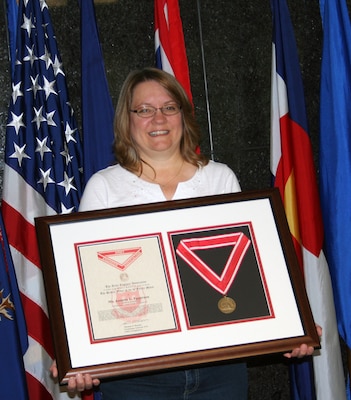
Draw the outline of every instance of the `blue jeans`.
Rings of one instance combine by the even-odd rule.
[[[247,400],[247,389],[248,385],[246,364],[234,364],[219,365],[208,367],[168,372],[146,375],[124,379],[119,379],[107,382],[101,383],[102,400]]]

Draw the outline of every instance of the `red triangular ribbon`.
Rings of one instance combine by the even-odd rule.
[[[191,239],[182,239],[179,243],[176,250],[177,254],[195,271],[216,290],[225,295],[233,282],[251,242],[249,238],[241,232],[227,234]],[[219,276],[193,251],[197,250],[202,250],[223,247],[233,245],[232,250],[221,275]]]
[[[137,258],[141,256],[142,252],[142,247],[136,247],[134,248],[128,248],[112,250],[105,251],[101,251],[97,252],[98,258],[102,261],[110,265],[123,271],[123,270],[127,269],[129,265],[133,263]],[[119,262],[114,257],[125,257],[123,262]]]

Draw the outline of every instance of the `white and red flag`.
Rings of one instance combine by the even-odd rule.
[[[155,45],[156,67],[165,71],[173,75],[181,83],[188,95],[191,102],[192,98],[188,62],[186,52],[182,22],[179,7],[178,0],[154,0],[155,35]]]

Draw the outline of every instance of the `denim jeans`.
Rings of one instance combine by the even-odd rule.
[[[201,368],[175,371],[146,375],[123,379],[118,379],[101,384],[102,400],[247,400],[247,370],[245,364],[234,364],[219,365]]]

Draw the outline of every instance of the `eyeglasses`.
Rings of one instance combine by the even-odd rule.
[[[162,107],[158,108],[151,106],[142,106],[138,108],[133,110],[128,110],[131,112],[136,113],[138,117],[144,118],[148,118],[152,117],[156,114],[157,110],[161,111],[163,115],[170,116],[176,115],[177,114],[181,111],[181,107],[177,104],[169,104]]]

